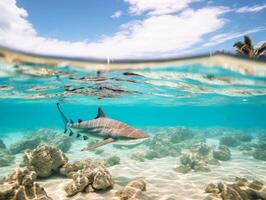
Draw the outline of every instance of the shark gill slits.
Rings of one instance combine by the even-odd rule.
[[[66,128],[64,131],[64,135],[67,131],[67,130]]]
[[[89,138],[87,136],[83,136],[83,139],[86,140]]]

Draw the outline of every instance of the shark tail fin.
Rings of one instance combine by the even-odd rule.
[[[68,120],[67,118],[60,108],[60,104],[58,103],[56,103],[57,108],[63,121],[65,126],[65,129],[64,134],[67,130],[67,126]]]

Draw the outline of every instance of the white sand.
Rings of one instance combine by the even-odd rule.
[[[144,162],[139,162],[129,158],[132,153],[137,152],[142,152],[145,148],[144,146],[140,146],[133,149],[115,149],[111,144],[101,148],[105,151],[101,155],[97,155],[93,152],[83,152],[79,150],[87,144],[81,141],[76,141],[67,155],[71,161],[89,158],[104,158],[115,155],[119,156],[121,159],[121,164],[109,168],[110,171],[116,183],[114,189],[106,192],[100,193],[78,194],[72,198],[67,198],[63,189],[66,184],[72,180],[59,177],[51,177],[47,179],[40,180],[39,183],[43,186],[50,197],[57,200],[64,200],[68,199],[79,200],[86,200],[84,199],[96,200],[111,199],[115,192],[123,186],[130,180],[136,178],[144,178],[147,183],[147,190],[144,194],[150,198],[148,199],[157,200],[173,200],[177,199],[182,200],[194,199],[192,200],[203,199],[206,195],[204,189],[206,185],[211,182],[228,181],[234,181],[235,176],[245,177],[251,179],[256,178],[266,183],[266,162],[256,160],[251,157],[242,155],[242,153],[235,149],[231,150],[232,158],[230,161],[222,162],[220,166],[210,166],[211,172],[204,173],[202,172],[193,172],[186,174],[179,173],[173,170],[179,162],[179,158],[168,157],[159,159],[147,160]],[[16,162],[13,166],[0,168],[0,176],[4,176],[10,171],[14,169],[15,165],[18,165],[21,161],[22,154],[18,154],[16,157]],[[211,146],[217,144],[217,140],[212,139],[207,141]]]

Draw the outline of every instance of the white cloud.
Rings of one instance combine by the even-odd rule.
[[[82,41],[72,42],[59,40],[51,38],[40,37],[27,18],[27,14],[26,10],[17,7],[15,0],[5,0],[0,2],[0,44],[6,46],[36,53],[51,54],[70,56],[91,56],[104,58],[108,57],[115,58],[123,58],[127,57],[132,58],[150,56],[176,55],[189,50],[194,45],[202,41],[203,37],[207,34],[214,32],[223,27],[226,20],[222,17],[227,9],[220,7],[208,7],[196,10],[189,9],[181,10],[179,14],[175,14],[152,15],[140,21],[132,21],[127,24],[122,25],[119,31],[112,36],[102,38],[94,42]],[[159,10],[152,9],[154,12]]]
[[[118,11],[117,11],[110,17],[114,18],[118,18],[122,16],[121,15],[124,13],[120,10]]]
[[[186,8],[187,8],[190,3],[200,1],[198,0],[123,0],[126,2],[130,4],[130,5],[129,9],[131,14],[138,15],[143,13],[148,12],[149,15],[158,15],[174,13],[178,11],[180,11]]]
[[[33,35],[37,32],[33,29],[32,24],[27,21],[26,18],[28,14],[26,10],[22,8],[18,8],[16,5],[16,0],[4,0],[0,1],[0,33],[3,32],[7,32],[21,34]],[[1,33],[0,36],[2,35]]]
[[[254,12],[258,12],[266,8],[266,4],[261,5],[247,6],[246,6],[238,8],[236,11],[238,13],[247,13]]]
[[[238,38],[249,34],[258,32],[266,30],[266,28],[264,27],[258,27],[242,32],[238,32],[224,33],[216,35],[210,38],[208,42],[203,45],[203,47],[207,47],[212,46],[223,43],[229,40]]]

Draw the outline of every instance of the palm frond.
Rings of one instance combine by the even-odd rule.
[[[244,43],[242,42],[237,42],[232,46],[238,49],[241,49],[244,45]]]
[[[240,50],[236,49],[236,54],[240,56],[247,56],[245,53]]]
[[[256,49],[256,52],[258,56],[262,54],[264,53],[262,52],[266,53],[266,42],[264,43],[260,46],[260,47]]]
[[[253,49],[252,41],[250,37],[248,36],[244,36],[244,41],[245,45],[246,45],[251,49]]]

